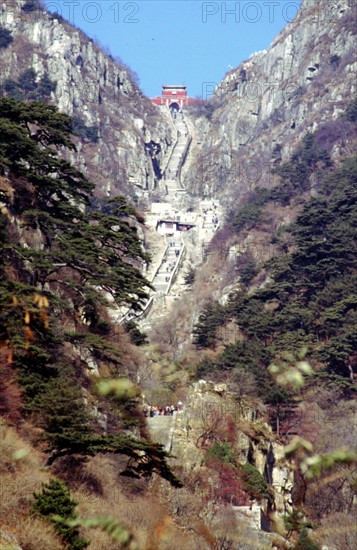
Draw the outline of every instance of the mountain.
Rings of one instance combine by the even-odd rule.
[[[0,545],[18,550],[78,549],[109,550],[221,549],[348,550],[354,545],[356,456],[353,451],[355,431],[356,313],[356,110],[353,49],[355,37],[355,2],[343,0],[328,3],[304,0],[295,19],[279,34],[267,51],[256,54],[228,73],[209,101],[199,102],[178,118],[181,134],[172,138],[175,122],[143,97],[131,72],[59,15],[45,12],[39,0],[18,0],[1,4],[0,63],[2,74],[0,105],[0,466],[2,481]],[[153,269],[165,282],[145,320],[118,325],[110,314],[113,303],[137,313],[147,303],[149,258],[142,244],[143,230],[156,255]],[[153,226],[170,207],[187,231],[179,235],[180,247],[144,226],[144,217],[130,205],[136,200]],[[165,195],[159,181],[168,158],[176,170],[184,162],[181,178],[171,178]],[[181,402],[176,415],[154,415],[154,408]],[[150,213],[147,207],[154,197],[166,203]]]
[[[14,0],[0,3],[0,25],[11,33],[12,42],[0,49],[0,67],[2,86],[10,90],[9,81],[16,82],[26,70],[33,69],[37,82],[46,75],[56,85],[49,98],[63,112],[76,118],[76,126],[81,136],[78,142],[76,155],[72,154],[71,158],[96,184],[96,196],[111,197],[124,191],[134,196],[141,196],[145,191],[154,189],[160,176],[159,166],[172,140],[169,126],[165,118],[140,91],[133,73],[119,61],[114,60],[112,56],[103,52],[99,45],[57,14],[51,14],[44,10],[41,1]]]
[[[356,3],[352,0],[342,0],[329,3],[328,8],[323,1],[303,0],[298,14],[278,35],[267,50],[253,55],[227,74],[210,98],[202,113],[197,119],[195,125],[200,144],[192,152],[193,165],[187,177],[186,186],[198,194],[211,195],[221,198],[227,207],[233,201],[240,200],[243,195],[258,185],[270,188],[274,183],[273,169],[277,160],[287,160],[307,131],[315,132],[320,126],[336,120],[356,93],[355,84]],[[342,134],[333,146],[332,156],[335,160],[353,150],[353,142],[348,135]]]

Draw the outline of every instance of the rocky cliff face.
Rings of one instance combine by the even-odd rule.
[[[234,437],[238,451],[238,460],[242,465],[249,459],[274,490],[274,508],[281,513],[291,511],[291,491],[293,484],[293,472],[289,470],[287,461],[283,461],[283,446],[278,443],[269,425],[265,422],[262,407],[256,403],[245,401],[236,402],[228,391],[225,384],[216,384],[202,380],[195,384],[190,391],[187,398],[187,404],[182,414],[177,415],[175,427],[172,433],[172,452],[178,458],[179,464],[188,470],[202,467],[203,451],[207,447],[209,435],[218,435],[221,423],[230,418],[234,421],[235,430]]]
[[[27,12],[23,10],[25,0],[13,0],[9,2],[0,2],[0,24],[12,32],[13,42],[6,48],[0,49],[0,68],[2,83],[9,79],[16,80],[25,69],[33,68],[40,79],[46,72],[57,85],[51,99],[61,111],[81,119],[86,126],[98,128],[99,140],[97,144],[79,142],[77,156],[70,159],[96,183],[97,196],[115,196],[119,191],[141,196],[145,190],[153,190],[160,176],[159,165],[171,142],[170,128],[161,112],[142,95],[129,70],[118,63],[82,32],[58,16],[39,9]]]
[[[321,125],[338,117],[356,92],[356,63],[354,53],[356,27],[355,23],[356,7],[354,0],[342,0],[331,2],[324,2],[320,0],[304,0],[297,17],[280,32],[267,51],[256,54],[227,74],[216,90],[206,108],[206,115],[198,118],[195,131],[201,142],[191,153],[194,163],[186,178],[186,187],[194,193],[219,196],[229,205],[233,196],[238,197],[257,185],[270,187],[274,182],[272,169],[276,160],[287,160],[296,145],[307,131],[314,131]],[[342,136],[332,152],[332,157],[336,159],[347,152],[351,146],[348,136]]]

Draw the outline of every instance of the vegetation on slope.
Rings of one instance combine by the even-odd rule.
[[[23,103],[8,98],[0,100],[0,169],[1,235],[0,332],[3,355],[1,366],[5,381],[0,388],[5,406],[2,412],[20,422],[22,414],[43,429],[42,444],[46,441],[45,450],[51,453],[48,464],[53,463],[59,456],[78,454],[86,456],[98,453],[125,454],[131,459],[127,473],[138,476],[157,471],[176,485],[180,484],[165,463],[166,454],[161,446],[123,431],[127,410],[131,410],[131,424],[143,428],[143,421],[136,411],[135,399],[118,406],[91,390],[91,381],[83,367],[84,350],[112,375],[121,374],[121,352],[114,329],[107,316],[106,307],[110,302],[140,310],[146,299],[149,285],[140,272],[141,263],[148,260],[137,235],[137,225],[142,219],[123,197],[117,197],[97,210],[92,203],[93,184],[58,153],[73,148],[71,137],[72,120],[52,106],[36,102]],[[83,386],[87,388],[89,403],[96,401],[109,417],[105,435],[83,400]]]
[[[270,192],[266,191],[266,201],[276,200],[282,196],[285,202],[285,189],[290,198],[308,187],[309,165],[320,171],[319,195],[309,200],[292,226],[279,236],[280,253],[267,264],[271,281],[252,294],[243,287],[231,295],[229,303],[222,314],[222,308],[212,304],[203,311],[194,330],[197,345],[214,346],[216,327],[224,324],[227,318],[234,319],[239,328],[241,339],[227,346],[223,353],[213,362],[203,362],[198,368],[198,376],[205,376],[240,369],[252,372],[256,378],[260,395],[268,402],[276,397],[275,389],[271,396],[272,382],[266,370],[270,362],[285,352],[296,353],[307,347],[309,360],[316,366],[314,376],[347,387],[351,381],[356,359],[354,352],[356,345],[354,326],[356,322],[356,218],[356,196],[357,158],[347,159],[340,168],[332,170],[325,154],[318,151],[312,135],[308,135],[291,161],[280,168],[282,183]],[[238,230],[237,220],[248,220],[241,212],[233,223]],[[297,191],[292,192],[291,185],[297,185]],[[289,241],[290,253],[284,244]],[[251,212],[260,211],[255,206]],[[243,212],[248,212],[248,205]]]

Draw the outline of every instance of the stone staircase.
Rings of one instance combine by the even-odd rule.
[[[191,140],[186,122],[183,113],[179,112],[178,113],[174,112],[172,115],[173,119],[173,123],[177,132],[177,141],[172,152],[164,174],[164,182],[167,196],[166,199],[170,202],[174,203],[177,201],[178,197],[184,190],[181,184],[180,177],[181,170],[190,141]]]
[[[175,282],[186,251],[185,244],[182,233],[178,233],[166,237],[166,249],[162,253],[163,255],[151,276],[151,282],[153,289],[143,311],[137,315],[128,310],[118,322],[123,322],[131,319],[146,322],[153,308],[158,314],[158,308],[163,311],[166,307],[166,297],[170,292],[172,286]],[[176,218],[182,222],[192,222],[192,213],[187,214],[181,200],[186,191],[181,184],[181,171],[191,142],[191,138],[183,112],[172,113],[172,122],[177,132],[177,139],[166,165],[163,181],[166,193],[164,203],[172,213],[167,215],[169,219]],[[219,205],[212,200],[202,200],[195,216],[194,223],[196,227],[196,234],[201,245],[200,250],[209,243],[219,226],[219,219],[221,214]]]
[[[171,283],[173,273],[177,265],[183,246],[183,242],[180,236],[167,237],[167,242],[168,246],[160,266],[152,282],[154,287],[157,292],[161,292],[167,294]]]

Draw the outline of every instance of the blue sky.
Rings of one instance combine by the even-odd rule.
[[[120,57],[138,76],[141,89],[149,98],[161,94],[161,84],[187,84],[189,96],[200,97],[207,95],[207,91],[220,81],[228,70],[236,66],[253,52],[266,49],[277,34],[296,14],[302,0],[214,1],[188,0],[44,0],[50,11],[57,11],[92,37],[98,39],[101,45],[108,47],[112,55]]]

